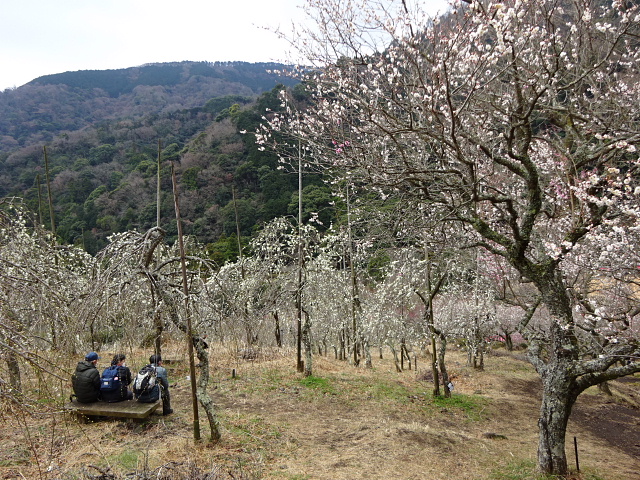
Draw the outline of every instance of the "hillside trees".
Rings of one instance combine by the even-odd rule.
[[[285,66],[271,63],[250,64],[243,62],[210,63],[204,62],[173,62],[175,63],[152,64],[116,70],[66,72],[37,78],[26,85],[0,93],[0,153],[10,153],[18,146],[29,146],[51,141],[57,136],[82,129],[115,118],[136,118],[180,113],[186,111],[198,111],[203,104],[205,111],[214,115],[227,106],[221,108],[215,99],[234,96],[237,103],[243,103],[241,99],[254,98],[273,87],[277,82],[291,84],[296,83],[277,72]]]
[[[309,82],[315,103],[305,114],[271,119],[269,127],[296,133],[314,160],[386,194],[402,192],[418,204],[446,212],[445,220],[470,227],[465,243],[502,258],[523,280],[533,285],[537,298],[525,303],[518,329],[529,339],[529,357],[543,380],[543,393],[539,421],[538,465],[542,472],[566,474],[565,433],[570,411],[578,395],[590,386],[640,370],[640,346],[637,322],[638,301],[631,287],[637,279],[637,261],[629,245],[635,245],[640,216],[637,149],[640,139],[638,116],[640,48],[637,40],[640,18],[637,5],[620,2],[525,0],[504,3],[473,1],[437,21],[431,21],[411,2],[358,2],[325,0],[311,3],[316,27],[301,36],[300,49],[312,63],[323,67]],[[615,290],[615,302],[603,301],[602,289]],[[536,310],[543,314],[533,329]]]
[[[92,255],[106,246],[108,234],[134,229],[145,230],[156,224],[155,186],[157,142],[162,141],[163,149],[161,216],[170,239],[176,235],[172,220],[173,211],[167,161],[177,162],[177,175],[182,185],[185,232],[205,243],[212,243],[222,236],[236,235],[231,189],[236,187],[238,202],[246,206],[242,235],[249,237],[259,225],[287,212],[292,193],[297,190],[296,177],[279,169],[275,155],[260,151],[249,138],[238,133],[242,128],[254,130],[267,108],[278,108],[277,95],[268,91],[254,103],[248,98],[235,95],[213,98],[201,107],[115,120],[104,120],[94,127],[61,135],[47,145],[58,237],[62,242],[83,245]],[[16,150],[6,156],[0,164],[0,196],[15,195],[23,197],[34,212],[42,211],[42,223],[48,224],[49,213],[41,193],[45,193],[42,147],[33,146]],[[319,185],[318,180],[310,177],[306,183]]]

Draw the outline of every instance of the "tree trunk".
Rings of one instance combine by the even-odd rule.
[[[273,311],[273,316],[275,320],[275,336],[277,347],[280,348],[282,347],[282,334],[279,320],[279,316],[277,311]]]
[[[432,372],[434,385],[433,386],[433,396],[439,396],[440,394],[439,379],[437,363],[437,351],[435,334],[432,327],[431,338],[431,346],[432,350],[431,365]]]
[[[396,370],[398,373],[402,372],[402,369],[399,362],[397,353],[395,349],[392,344],[389,344],[389,348],[391,351],[394,359],[394,363],[396,368]]]
[[[19,365],[18,360],[16,354],[11,351],[8,351],[5,353],[6,361],[9,373],[9,382],[12,389],[16,392],[21,392],[21,378]]]
[[[505,333],[504,336],[505,340],[505,344],[507,351],[513,351],[513,340],[511,334],[507,333]]]
[[[201,370],[197,385],[197,398],[206,413],[210,429],[209,443],[216,444],[221,438],[220,424],[215,413],[215,406],[211,398],[208,393],[209,373],[209,358],[206,349],[206,342],[202,341],[199,337],[195,336],[192,339]]]
[[[404,370],[404,361],[405,357],[406,359],[409,363],[409,369],[410,371],[412,369],[411,360],[404,338],[401,343],[401,361],[402,367]]]
[[[363,352],[365,356],[365,368],[373,368],[372,363],[372,359],[370,350],[370,346],[368,340],[363,340],[362,342],[363,348]]]
[[[220,440],[221,436],[220,426],[215,413],[215,406],[208,393],[209,373],[209,360],[207,350],[207,344],[196,334],[192,334],[191,338],[192,348],[194,349],[200,365],[200,375],[196,387],[196,399],[204,409],[209,423],[210,431],[210,443],[216,443]],[[180,318],[177,310],[177,306],[180,299],[173,294],[170,287],[164,278],[156,276],[154,279],[153,284],[159,296],[167,306],[169,317],[173,324],[182,332],[186,334],[189,330],[186,324]]]
[[[542,278],[538,278],[535,283],[542,295],[542,300],[549,310],[549,325],[546,337],[533,342],[528,351],[528,355],[542,379],[542,397],[539,422],[538,469],[545,474],[564,476],[567,472],[567,462],[565,448],[566,429],[571,410],[580,392],[576,382],[576,370],[579,357],[577,339],[574,332],[573,315],[570,302],[566,294],[566,289],[559,271],[554,271]]]
[[[572,387],[573,379],[567,372],[569,366],[561,362],[549,366],[548,370],[543,376],[543,396],[541,404],[539,423],[538,466],[542,473],[557,475],[567,475],[567,461],[565,447],[567,425],[571,410],[577,396]]]
[[[450,383],[445,361],[446,348],[447,344],[446,336],[441,332],[439,333],[440,343],[440,348],[438,354],[438,365],[440,369],[440,374],[442,378],[442,383],[444,387],[444,394],[446,398],[451,398],[451,390],[449,386]]]
[[[305,377],[310,377],[313,373],[313,356],[311,334],[311,320],[308,312],[303,310],[305,318],[302,335],[302,339],[305,349],[305,360],[303,368],[303,372]]]

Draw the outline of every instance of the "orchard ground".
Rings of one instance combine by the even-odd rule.
[[[254,360],[242,360],[234,348],[212,347],[210,389],[221,425],[222,439],[217,445],[207,445],[209,428],[204,411],[200,409],[200,427],[203,441],[197,444],[193,440],[193,419],[187,363],[180,345],[169,345],[162,353],[169,363],[173,416],[154,415],[142,424],[108,419],[81,425],[59,408],[70,392],[70,385],[61,382],[58,389],[65,392],[53,405],[43,396],[40,415],[28,415],[21,409],[4,403],[0,428],[0,479],[248,479],[311,480],[456,479],[535,479],[540,379],[521,353],[495,349],[486,357],[483,371],[466,366],[465,352],[455,351],[447,353],[449,371],[453,378],[454,388],[452,399],[433,398],[427,357],[419,354],[416,368],[398,373],[389,354],[383,359],[373,358],[373,368],[355,367],[331,357],[314,356],[314,376],[307,378],[295,372],[293,352],[261,349]],[[567,430],[567,453],[574,480],[640,480],[640,375],[611,382],[612,397],[593,387],[579,397]],[[126,352],[129,366],[137,368],[144,364],[145,352]],[[577,440],[580,474],[575,471],[574,436]],[[45,390],[42,379],[32,379],[29,388]],[[110,354],[102,352],[103,368]]]

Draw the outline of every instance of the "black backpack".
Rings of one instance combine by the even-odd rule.
[[[101,377],[100,390],[103,392],[111,392],[118,391],[122,385],[117,365],[112,365],[104,370]]]
[[[136,398],[152,390],[156,383],[157,377],[156,368],[151,365],[147,365],[138,372],[133,383],[133,392]]]

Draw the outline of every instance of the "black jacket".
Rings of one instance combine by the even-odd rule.
[[[120,389],[113,392],[103,391],[101,393],[101,400],[108,402],[116,402],[132,398],[132,394],[128,393],[128,386],[132,380],[132,375],[129,367],[125,366],[118,366],[118,375],[120,379],[121,384]]]
[[[91,403],[99,400],[100,386],[100,375],[98,370],[95,365],[91,362],[84,360],[77,364],[76,370],[72,376],[73,389],[78,401],[82,403]]]

